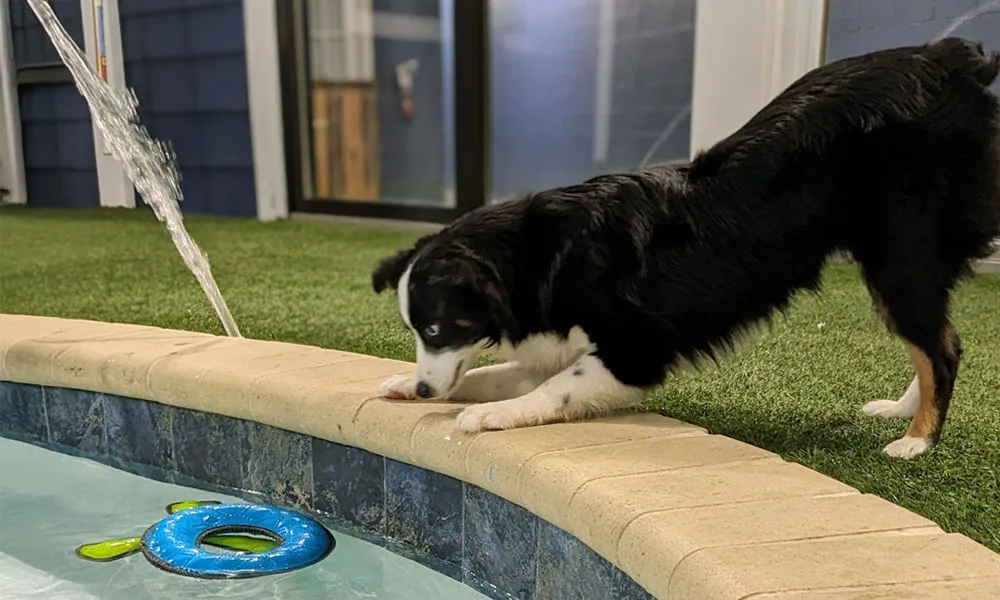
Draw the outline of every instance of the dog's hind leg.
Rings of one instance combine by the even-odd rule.
[[[643,389],[621,383],[605,366],[599,358],[591,354],[583,357],[527,394],[508,400],[468,407],[458,415],[457,426],[460,430],[471,431],[506,429],[580,419],[599,414],[605,414],[633,406],[642,399]]]
[[[865,270],[876,301],[891,330],[907,342],[913,364],[917,373],[915,390],[913,384],[900,400],[891,405],[871,403],[864,408],[866,413],[887,416],[913,417],[904,437],[886,446],[885,453],[892,457],[911,458],[925,451],[939,440],[949,407],[961,355],[961,342],[948,317],[949,284],[942,284],[948,279],[935,277],[932,259],[924,262],[917,261],[918,267],[914,270],[905,263],[886,265],[874,272]]]

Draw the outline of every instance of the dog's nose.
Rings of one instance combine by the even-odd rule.
[[[432,387],[423,381],[418,381],[416,388],[416,394],[421,398],[430,398],[434,395],[434,391]]]

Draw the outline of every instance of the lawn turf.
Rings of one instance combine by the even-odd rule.
[[[1000,275],[981,276],[961,286],[952,310],[966,349],[942,445],[911,462],[886,458],[880,448],[904,433],[906,422],[865,417],[859,408],[871,398],[895,398],[904,391],[913,373],[906,353],[875,316],[855,266],[835,263],[826,269],[822,295],[800,294],[790,312],[778,316],[762,337],[720,364],[673,376],[647,401],[650,408],[775,452],[873,494],[877,494],[1000,551]],[[416,239],[417,233],[354,225],[293,221],[264,224],[255,221],[187,216],[189,231],[209,256],[215,276],[245,337],[309,344],[413,361],[413,343],[401,324],[392,293],[375,296],[370,287],[370,272],[377,260]],[[223,334],[220,323],[160,225],[147,211],[70,211],[8,208],[0,209],[0,312],[134,323]]]

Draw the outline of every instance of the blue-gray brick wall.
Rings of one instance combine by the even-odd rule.
[[[19,105],[22,124],[22,145],[24,156],[28,203],[35,206],[60,207],[94,207],[99,205],[99,196],[92,128],[86,103],[71,84],[38,84],[19,87]],[[14,62],[19,68],[61,62],[56,50],[25,0],[10,0]],[[73,39],[79,44],[84,44],[80,2],[76,0],[50,0],[50,4]]]
[[[154,137],[173,144],[182,177],[183,211],[187,213],[207,213],[234,216],[254,216],[256,211],[249,115],[244,34],[241,0],[120,0],[119,5],[127,85],[134,89],[139,100],[140,118]]]
[[[599,0],[508,0],[491,5],[491,37],[492,185],[495,198],[576,182],[597,174],[636,167],[671,121],[691,104],[695,0],[614,0],[615,32],[609,149],[607,161],[594,162],[593,147],[598,50]],[[651,159],[655,162],[688,157],[691,121],[685,116]]]
[[[831,61],[885,48],[926,43],[936,38],[954,23],[961,22],[951,35],[981,41],[989,49],[1000,50],[1000,3],[996,0],[829,0],[826,61]],[[1000,93],[1000,81],[992,88]]]

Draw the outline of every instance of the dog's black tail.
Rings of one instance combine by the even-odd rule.
[[[989,51],[985,50],[982,44],[961,38],[945,38],[930,45],[937,52],[938,60],[948,70],[964,73],[985,87],[991,86],[1000,74],[1000,52]]]

